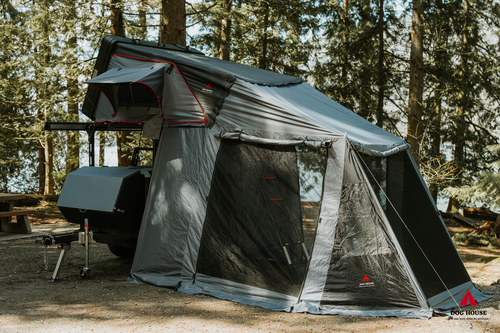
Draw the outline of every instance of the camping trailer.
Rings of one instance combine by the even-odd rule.
[[[455,308],[468,292],[479,302],[488,298],[474,287],[405,141],[372,124],[319,92],[301,79],[209,57],[193,49],[107,35],[102,42],[93,77],[86,82],[89,86],[82,112],[99,126],[131,126],[158,143],[147,195],[145,200],[129,282],[151,284],[193,294],[203,294],[280,311],[373,316],[430,317],[434,311]],[[141,191],[128,191],[131,196]],[[81,193],[83,202],[88,194]]]

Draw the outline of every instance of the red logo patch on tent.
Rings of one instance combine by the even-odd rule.
[[[366,274],[363,279],[363,281],[370,281],[370,280],[367,276]]]
[[[460,304],[460,306],[466,306],[470,304],[471,305],[478,305],[477,303],[471,294],[470,291],[467,291],[467,292],[462,300]]]
[[[206,87],[206,89],[211,89],[211,87],[209,83]]]

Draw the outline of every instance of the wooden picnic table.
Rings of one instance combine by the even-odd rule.
[[[14,207],[17,200],[25,199],[26,195],[24,194],[20,194],[0,193],[0,231],[6,232],[27,233],[31,233],[31,227],[27,215],[34,212],[33,210],[14,210]],[[12,216],[16,216],[16,221],[12,221]]]

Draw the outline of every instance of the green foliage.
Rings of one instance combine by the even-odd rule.
[[[500,145],[489,146],[491,152],[496,155],[497,160],[489,164],[490,168],[489,170],[485,170],[480,172],[476,175],[474,183],[470,185],[466,185],[459,187],[449,187],[445,189],[445,193],[451,197],[455,198],[463,204],[475,204],[480,202],[492,208],[500,208]]]
[[[322,3],[318,10],[322,23],[322,37],[321,44],[317,45],[314,59],[315,67],[311,77],[314,81],[314,87],[366,119],[374,121],[378,102],[379,52],[379,20],[378,15],[379,1],[362,0],[348,1],[347,16],[345,12],[344,3],[333,1]],[[406,101],[406,97],[402,91],[405,81],[400,72],[407,70],[407,64],[400,60],[402,47],[405,47],[407,32],[404,28],[405,13],[398,13],[395,9],[396,3],[387,0],[384,10],[384,23],[383,28],[385,44],[383,58],[383,69],[386,89],[383,97],[391,108],[385,106],[385,115],[388,119],[385,126],[388,130],[398,134],[398,129],[389,109],[402,108],[400,104]]]
[[[461,233],[456,233],[452,238],[454,244],[460,246],[475,245],[486,246],[491,249],[496,249],[500,248],[499,242],[497,238],[493,236],[477,235],[470,234],[466,232]]]
[[[188,17],[191,23],[201,22],[200,34],[191,37],[191,45],[206,50],[209,55],[220,57],[221,31],[221,23],[223,18],[230,19],[232,28],[230,34],[230,60],[256,67],[295,76],[304,77],[308,72],[309,61],[314,39],[313,33],[318,27],[318,20],[315,16],[315,3],[303,0],[283,1],[272,0],[260,1],[233,1],[231,11],[227,12],[222,6],[222,1],[216,1],[204,0],[194,7],[193,13],[200,13]]]
[[[187,4],[187,24],[198,26],[198,32],[190,38],[191,46],[199,48],[216,57],[221,57],[221,46],[229,46],[230,60],[302,78],[319,90],[372,122],[377,121],[378,102],[382,102],[385,129],[399,136],[404,136],[403,129],[407,124],[411,3],[384,0],[383,21],[379,18],[380,0],[348,0],[346,9],[343,1],[266,0],[254,1],[234,0],[225,8],[223,0],[203,0],[191,5]],[[87,164],[79,156],[87,147],[67,133],[44,132],[44,121],[73,121],[86,120],[80,113],[68,111],[81,108],[87,88],[81,83],[90,76],[101,40],[111,29],[109,1],[87,2],[80,0],[38,0],[27,2],[0,1],[0,151],[0,191],[15,190],[26,192],[39,192],[39,153],[50,140],[53,144],[55,190],[60,187],[70,164],[77,166]],[[480,200],[498,208],[498,169],[500,161],[495,152],[484,148],[498,142],[498,134],[494,130],[499,124],[498,108],[500,97],[499,50],[500,4],[493,0],[454,1],[433,0],[425,2],[424,77],[424,108],[421,160],[425,172],[437,187],[442,187],[452,179],[462,178],[462,186],[451,188],[446,192],[465,202]],[[157,41],[161,4],[160,0],[133,0],[121,2],[127,37]],[[305,154],[299,155],[300,163],[312,173],[317,173],[323,163]],[[126,150],[130,151],[141,141],[138,133],[132,133]],[[442,145],[454,145],[453,161],[440,150]],[[223,22],[229,22],[229,42],[223,40]]]

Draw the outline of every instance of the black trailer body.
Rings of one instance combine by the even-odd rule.
[[[65,217],[70,222],[77,223],[83,226],[84,220],[88,218],[89,224],[95,235],[94,240],[110,245],[128,248],[135,248],[137,237],[139,231],[152,169],[151,167],[84,167],[68,174],[57,205]]]

